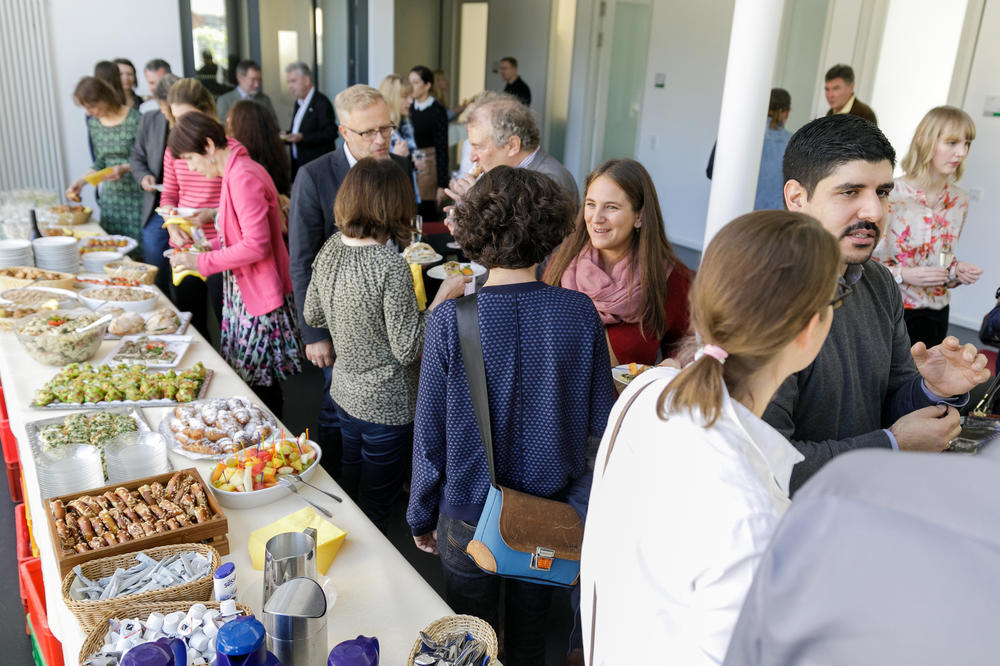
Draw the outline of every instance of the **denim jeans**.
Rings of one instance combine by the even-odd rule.
[[[324,378],[323,395],[318,416],[318,424],[319,428],[332,430],[340,428],[337,406],[333,400],[330,393],[332,378],[332,365],[322,368]]]
[[[437,543],[445,579],[446,601],[456,613],[474,615],[490,623],[499,634],[499,611],[501,589],[503,585],[505,613],[503,651],[503,663],[508,666],[544,666],[546,649],[546,620],[554,587],[504,578],[481,571],[465,552],[465,548],[474,535],[477,526],[440,514],[437,526]]]
[[[159,270],[155,279],[155,285],[165,294],[170,294],[171,274],[171,268],[168,259],[162,255],[169,247],[169,236],[166,230],[162,228],[163,218],[155,212],[142,229],[142,239],[143,261],[148,264],[157,266]]]
[[[413,424],[399,425],[389,425],[367,422],[350,415],[338,405],[338,411],[343,450],[341,487],[354,499],[365,514],[382,532],[386,532],[388,516],[400,492],[408,470],[407,465],[413,440]]]

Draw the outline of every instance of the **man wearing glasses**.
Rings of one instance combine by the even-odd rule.
[[[339,424],[335,407],[329,393],[334,352],[329,331],[308,326],[302,316],[305,295],[311,278],[313,261],[326,240],[335,233],[333,206],[340,186],[350,169],[362,158],[391,159],[411,178],[412,166],[408,158],[390,154],[389,147],[392,129],[388,107],[378,91],[366,85],[358,84],[341,91],[334,99],[340,134],[344,141],[337,149],[310,162],[301,168],[293,184],[289,220],[290,269],[302,338],[306,344],[306,356],[315,365],[324,370],[325,384],[319,420],[319,443],[324,451],[323,466],[335,477],[339,476],[341,452]]]
[[[858,448],[873,447],[940,452],[960,431],[958,408],[968,401],[967,391],[990,378],[985,359],[972,344],[961,346],[953,336],[929,350],[921,342],[910,348],[899,291],[889,270],[869,259],[883,233],[896,154],[879,128],[857,116],[840,114],[817,119],[800,128],[788,143],[783,159],[785,207],[814,216],[840,241],[844,269],[839,295],[842,306],[835,313],[829,336],[813,364],[785,381],[764,413],[764,420],[781,432],[802,452],[806,459],[794,467],[790,484],[793,492],[834,455]]]

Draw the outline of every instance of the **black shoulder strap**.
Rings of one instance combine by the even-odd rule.
[[[479,324],[476,292],[460,298],[456,301],[456,313],[461,351],[474,408],[487,460],[491,484],[496,487],[497,483],[495,470],[486,378]]]

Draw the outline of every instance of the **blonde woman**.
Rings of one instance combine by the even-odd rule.
[[[691,291],[691,321],[703,345],[695,361],[682,370],[658,366],[633,380],[610,413],[594,471],[581,563],[581,612],[589,665],[649,663],[651,654],[657,663],[693,666],[721,663],[743,601],[760,558],[783,512],[788,507],[791,470],[804,457],[760,416],[784,378],[810,365],[826,338],[836,306],[844,294],[836,287],[840,253],[835,238],[810,216],[784,211],[761,211],[742,216],[724,227],[708,246]]]
[[[932,108],[919,123],[908,151],[901,164],[905,175],[897,179],[889,200],[889,214],[885,236],[873,256],[891,270],[902,294],[905,320],[911,343],[924,342],[928,349],[940,343],[947,335],[950,296],[949,289],[965,284],[974,284],[982,274],[982,268],[956,259],[955,250],[968,212],[969,196],[957,183],[964,171],[964,161],[977,132],[972,118],[961,109],[949,106]]]
[[[413,126],[410,120],[410,107],[413,101],[413,87],[409,80],[394,73],[385,77],[379,86],[379,90],[386,102],[389,109],[390,120],[395,127],[392,133],[390,143],[390,152],[401,157],[410,157],[416,154],[417,146],[414,136]],[[412,175],[417,206],[422,202],[416,177],[416,170],[424,165],[414,163],[415,168]]]

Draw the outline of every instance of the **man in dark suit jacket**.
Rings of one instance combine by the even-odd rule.
[[[286,79],[289,90],[296,99],[291,126],[282,138],[291,145],[291,170],[293,181],[299,168],[334,149],[337,132],[337,124],[335,119],[333,106],[328,98],[317,90],[313,84],[310,68],[303,62],[296,62],[286,67]]]
[[[340,467],[339,424],[329,390],[334,352],[328,330],[309,327],[302,316],[305,297],[311,277],[313,261],[325,242],[336,232],[333,209],[339,187],[350,169],[358,160],[368,157],[391,159],[412,178],[412,164],[409,159],[389,153],[392,126],[387,105],[379,92],[371,87],[359,84],[346,89],[335,98],[340,133],[345,141],[339,148],[310,162],[301,169],[293,184],[289,220],[290,269],[302,338],[306,344],[306,356],[314,364],[324,370],[326,379],[322,405],[319,417],[319,443],[324,449],[323,466],[336,477]]]
[[[858,116],[877,125],[877,119],[873,110],[867,105],[856,99],[854,92],[854,73],[852,68],[845,64],[837,64],[829,69],[825,77],[825,96],[830,106],[827,116],[837,113],[847,113]]]

